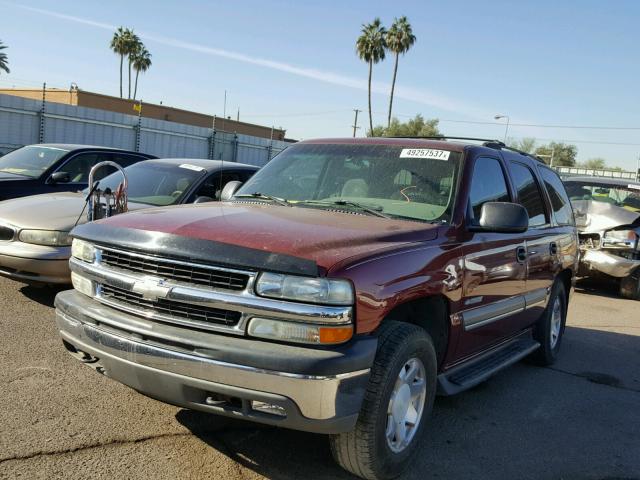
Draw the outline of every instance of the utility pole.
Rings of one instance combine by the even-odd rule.
[[[357,126],[358,118],[358,114],[363,110],[355,109],[354,108],[355,115],[354,124],[352,125],[353,131],[353,136],[355,139],[356,135],[356,130],[360,128],[360,127]]]
[[[550,161],[550,167],[553,167],[554,156],[555,152],[555,147],[552,147],[552,149]]]
[[[640,156],[639,154],[637,161],[636,179],[638,181],[640,181]]]

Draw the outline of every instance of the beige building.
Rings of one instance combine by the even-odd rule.
[[[139,102],[77,89],[64,90],[51,88],[44,92],[46,101],[51,102],[98,109],[133,115],[139,115],[134,107]],[[214,116],[167,106],[143,102],[141,115],[145,117],[208,128],[212,128],[214,121]],[[268,127],[240,121],[233,120],[229,118],[216,117],[215,122],[216,130],[278,140],[284,140],[286,130]],[[41,101],[43,97],[43,89],[14,89],[0,88],[0,94],[12,95]]]

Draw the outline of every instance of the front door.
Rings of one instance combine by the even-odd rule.
[[[466,357],[499,342],[517,331],[524,311],[524,298],[526,278],[526,249],[523,234],[473,233],[473,238],[464,246],[463,306],[460,315],[463,331],[458,344],[457,357]],[[487,157],[479,157],[475,162],[469,197],[468,215],[470,223],[478,221],[483,203],[491,201],[504,202],[513,201],[505,176],[502,159]]]

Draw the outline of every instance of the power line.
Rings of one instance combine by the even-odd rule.
[[[579,125],[567,125],[545,124],[517,123],[510,122],[510,126],[530,127],[547,128],[587,129],[600,130],[640,130],[640,127],[612,126],[601,126]],[[439,122],[452,123],[487,125],[504,126],[504,123],[488,121],[478,121],[454,119],[444,119],[438,118]],[[406,118],[415,118],[416,115],[402,114],[394,114],[394,116]],[[379,115],[387,114],[383,112],[372,112]]]
[[[246,114],[242,116],[247,117],[256,118],[261,117],[290,117],[313,116],[319,116],[333,114],[341,113],[345,113],[351,111],[351,109],[343,109],[339,110],[326,111],[312,112],[295,113],[277,114]]]
[[[618,126],[574,125],[521,123],[510,123],[510,126],[523,127],[564,129],[598,130],[619,131],[640,131],[640,126]],[[290,113],[272,114],[246,114],[242,117],[249,118],[267,118],[306,117],[339,114],[354,111],[351,109],[334,110]],[[41,90],[40,85],[36,86],[34,81],[22,78],[10,76],[8,77],[0,78],[0,85],[27,87],[31,87],[35,90]],[[454,123],[476,125],[480,125],[503,126],[503,123],[488,121],[460,120],[461,119],[437,119],[442,123]],[[640,146],[638,143],[609,142],[601,141],[544,139],[540,138],[540,140],[553,141],[564,141],[574,143],[585,143],[630,146]],[[398,113],[393,116],[408,118],[414,118],[415,115],[402,114]],[[54,84],[54,88],[67,89],[68,87]],[[386,115],[386,112],[371,112],[378,115]]]
[[[552,138],[543,138],[535,137],[535,140],[548,141],[554,142],[573,143],[577,143],[596,144],[605,145],[628,146],[640,146],[640,143],[634,143],[614,142],[602,141],[580,140],[575,140]],[[523,139],[527,137],[512,137],[518,139]]]
[[[605,130],[640,130],[640,127],[624,127],[602,126],[569,125],[534,124],[520,123],[510,123],[511,126],[546,128],[555,128],[578,129]],[[503,124],[495,122],[471,121],[446,119],[439,119],[440,122],[461,123],[490,125],[503,126]]]

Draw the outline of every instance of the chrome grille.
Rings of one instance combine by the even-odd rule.
[[[183,319],[205,324],[204,326],[211,324],[230,326],[236,325],[239,321],[241,316],[241,312],[219,309],[196,305],[191,305],[184,303],[160,298],[156,300],[152,300],[146,299],[140,294],[123,289],[110,285],[103,284],[100,288],[100,296],[108,301],[112,301],[124,306],[129,306],[137,310],[160,313],[178,319]],[[195,322],[193,327],[198,327]]]
[[[101,263],[131,272],[156,276],[168,280],[172,280],[211,287],[233,290],[244,290],[249,279],[249,275],[224,269],[199,265],[194,265],[165,258],[161,259],[154,257],[139,255],[112,249],[102,248],[101,253]]]
[[[15,232],[12,228],[0,225],[0,241],[8,241],[13,240],[15,233]]]

